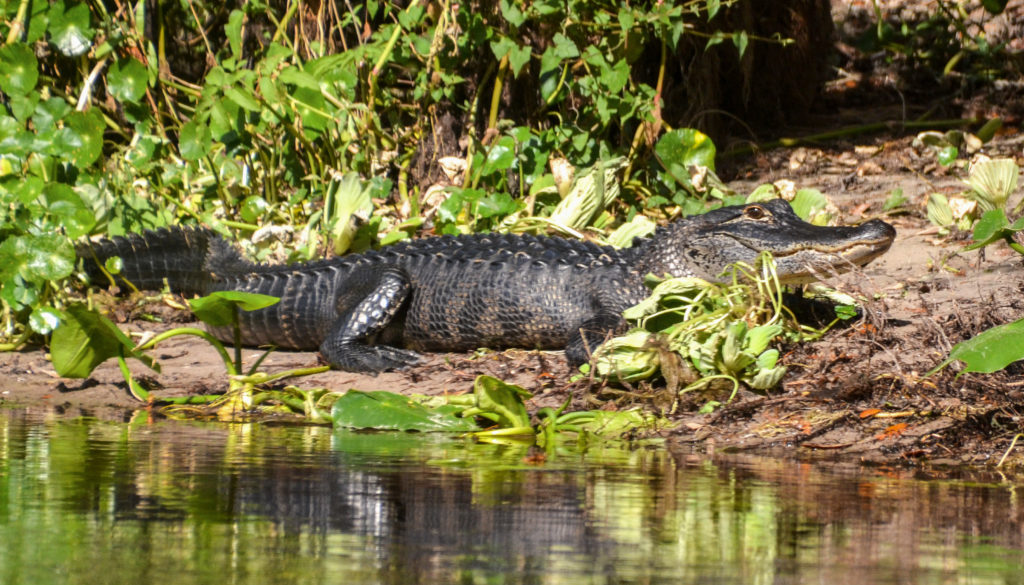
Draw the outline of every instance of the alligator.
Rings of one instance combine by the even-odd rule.
[[[293,265],[262,265],[247,261],[235,247],[208,228],[174,227],[82,244],[77,249],[95,283],[103,273],[99,267],[107,258],[120,257],[124,265],[117,277],[140,289],[161,289],[165,282],[173,292],[190,295],[226,290],[260,293],[281,298],[276,305],[238,315],[244,345],[318,351],[333,368],[370,373],[406,368],[419,362],[423,351],[461,351],[486,348],[564,349],[569,363],[579,366],[610,333],[624,329],[623,311],[646,297],[645,275],[722,279],[725,268],[739,260],[754,264],[762,250],[773,253],[781,283],[800,284],[862,266],[886,251],[896,237],[893,227],[877,218],[856,226],[822,227],[802,221],[784,199],[719,208],[703,214],[679,219],[622,249],[583,241],[544,236],[496,234],[429,237],[401,242],[375,250]],[[233,330],[214,327],[211,334],[231,343]]]

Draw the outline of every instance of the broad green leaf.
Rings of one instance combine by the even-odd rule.
[[[64,235],[54,233],[43,236],[27,235],[8,237],[0,246],[0,280],[7,280],[16,273],[26,281],[39,283],[49,280],[57,280],[70,275],[74,268],[75,254],[74,248]]]
[[[186,160],[191,161],[200,160],[209,154],[212,147],[212,138],[209,126],[197,119],[193,119],[181,127],[178,146],[180,155]]]
[[[519,27],[524,23],[527,17],[514,1],[506,0],[500,0],[499,4],[502,15],[507,22],[514,27]]]
[[[61,323],[61,315],[59,311],[49,307],[37,307],[31,314],[29,318],[29,324],[35,332],[45,335],[50,333]]]
[[[232,53],[236,57],[242,56],[242,42],[241,29],[246,15],[240,10],[235,9],[229,14],[228,21],[224,28]]]
[[[476,211],[477,215],[482,218],[486,218],[498,216],[501,217],[506,216],[516,211],[517,207],[516,201],[507,193],[503,192],[493,192],[485,195],[478,200]]]
[[[11,112],[18,121],[24,123],[33,113],[40,99],[40,94],[33,92],[26,95],[14,95],[10,96],[8,103]]]
[[[965,361],[966,366],[961,374],[970,372],[989,373],[1001,370],[1013,362],[1024,359],[1024,318],[1016,321],[989,329],[970,339],[957,344],[952,348],[948,359],[927,374],[931,375],[955,360]]]
[[[62,4],[54,4],[51,10],[49,30],[51,42],[67,57],[77,57],[86,53],[90,49],[93,32],[89,25],[90,10],[88,4],[82,2],[64,10]]]
[[[601,377],[625,381],[635,381],[648,378],[657,373],[660,365],[660,355],[654,341],[655,335],[642,329],[634,329],[624,335],[613,338],[601,344],[597,349],[594,362],[598,373]]]
[[[261,108],[260,102],[254,96],[250,90],[246,88],[230,87],[224,90],[225,96],[233,102],[248,111],[253,112],[258,112]]]
[[[196,317],[205,324],[215,327],[231,326],[235,323],[237,316],[237,310],[250,311],[257,310],[271,306],[279,302],[279,298],[261,294],[236,291],[217,291],[203,297],[189,300],[189,304]]]
[[[45,187],[43,193],[49,213],[65,230],[69,238],[76,239],[88,234],[97,222],[93,210],[86,206],[79,195],[69,186],[59,183],[51,183]]]
[[[145,93],[147,85],[148,76],[145,66],[135,58],[127,58],[118,61],[111,66],[107,76],[108,89],[114,97],[120,100],[133,103],[138,101]]]
[[[82,304],[73,304],[65,310],[59,325],[53,332],[50,344],[51,360],[55,369],[60,376],[72,378],[87,378],[97,366],[108,359],[120,356],[130,356],[140,360],[155,371],[159,371],[157,364],[146,355],[133,351],[134,343],[108,319]]]
[[[532,397],[530,393],[520,387],[486,375],[479,375],[474,382],[474,391],[477,401],[477,407],[484,412],[493,414],[498,417],[497,424],[500,428],[523,428],[530,427],[530,417],[522,400]]]
[[[38,104],[32,118],[36,131],[40,133],[51,130],[56,127],[56,122],[62,119],[73,110],[65,100],[58,98],[51,98]]]
[[[517,77],[524,67],[529,61],[531,57],[531,51],[530,46],[526,45],[521,46],[514,46],[509,53],[509,64],[514,76]]]
[[[366,429],[431,432],[468,432],[480,429],[472,420],[458,417],[446,408],[430,409],[402,395],[384,391],[367,392],[350,390],[335,401],[332,408],[331,417],[335,427]]]
[[[1024,217],[1018,219],[1011,225],[1002,209],[993,209],[984,213],[975,225],[972,237],[975,241],[964,250],[974,250],[991,244],[997,241],[1010,237],[1015,233],[1024,229]]]
[[[692,183],[689,168],[694,165],[706,167],[710,170],[714,170],[716,151],[714,144],[708,136],[694,129],[684,128],[668,132],[659,139],[654,149],[656,157],[671,178],[683,186],[688,188],[692,187]]]
[[[240,214],[245,222],[255,223],[266,214],[270,207],[266,200],[262,197],[257,195],[252,195],[245,199],[239,209]]]
[[[14,43],[0,48],[0,90],[12,96],[20,96],[25,95],[34,90],[38,79],[38,63],[32,48],[22,43]]]
[[[488,150],[486,159],[481,172],[481,176],[487,176],[493,173],[509,169],[516,160],[514,139],[509,136],[505,136],[498,141]]]
[[[749,42],[748,34],[743,30],[733,33],[732,40],[738,51],[739,56],[743,57],[744,54]]]
[[[317,91],[319,91],[320,86],[317,78],[312,75],[293,66],[289,66],[280,72],[279,79],[281,82]]]
[[[949,166],[955,162],[959,154],[957,147],[952,145],[942,147],[939,151],[937,157],[938,162],[943,166]]]
[[[74,140],[70,142],[70,152],[66,151],[60,154],[72,161],[79,168],[87,167],[97,160],[102,153],[103,143],[103,133],[105,126],[102,116],[98,109],[93,109],[88,112],[72,112],[64,119],[65,129],[74,134]]]

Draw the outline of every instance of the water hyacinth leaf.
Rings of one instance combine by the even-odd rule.
[[[969,372],[990,373],[1001,370],[1013,362],[1024,359],[1024,318],[1016,321],[989,329],[968,340],[955,344],[947,359],[926,375],[931,375],[955,360],[963,361],[967,366],[958,375]]]
[[[966,182],[973,191],[973,197],[984,212],[994,209],[1002,209],[1010,195],[1016,190],[1018,182],[1019,168],[1012,159],[1005,158],[1001,159],[984,159],[976,161],[971,167]]]
[[[566,195],[553,210],[550,219],[553,223],[575,229],[585,228],[609,205],[618,198],[620,191],[619,173],[626,165],[625,157],[618,157],[605,161],[600,161],[592,167],[577,173],[571,187]]]
[[[605,439],[614,439],[623,435],[636,433],[637,431],[658,428],[669,428],[673,425],[665,420],[635,409],[616,412],[596,410],[587,412],[587,416],[583,421],[572,425],[581,431],[590,433]]]
[[[38,80],[38,63],[32,48],[22,43],[13,43],[0,49],[0,90],[11,96],[23,96],[33,91]]]
[[[649,236],[655,232],[657,224],[644,215],[636,215],[633,219],[621,225],[611,234],[607,238],[608,244],[619,248],[631,246],[636,238],[641,238]]]
[[[954,222],[952,209],[947,199],[943,194],[937,193],[932,193],[928,199],[926,212],[928,219],[932,224],[942,228],[951,226]]]
[[[746,350],[756,355],[762,354],[773,339],[782,333],[783,329],[780,324],[775,323],[757,326],[746,332]]]
[[[746,378],[745,381],[753,388],[763,390],[767,390],[777,385],[786,372],[786,367],[776,365],[778,360],[779,354],[778,350],[770,349],[763,352],[758,358],[756,362],[756,370],[753,376]]]
[[[520,387],[486,375],[479,375],[474,382],[474,392],[477,402],[477,407],[482,411],[496,415],[499,420],[495,421],[500,428],[530,428],[530,418],[523,401],[533,395]]]
[[[456,416],[450,412],[428,408],[401,395],[384,391],[367,392],[350,390],[334,402],[331,413],[331,418],[335,427],[384,430],[434,432],[468,432],[480,429],[472,420]]]
[[[602,344],[596,351],[594,362],[600,376],[623,381],[634,381],[648,378],[657,373],[660,365],[660,353],[654,345],[654,334],[642,329],[634,329],[625,335],[613,338]]]
[[[237,291],[218,291],[203,297],[189,300],[189,304],[196,317],[202,322],[215,327],[221,327],[233,325],[237,318],[237,310],[252,311],[257,310],[271,306],[279,302],[279,298],[273,296]]]
[[[59,324],[52,334],[50,346],[51,360],[59,376],[71,378],[86,378],[100,364],[113,357],[126,356],[135,357],[152,369],[159,372],[159,367],[149,356],[135,351],[133,342],[108,319],[82,304],[74,304],[65,309]]]
[[[665,297],[672,295],[686,295],[703,290],[714,285],[707,281],[694,277],[669,278],[658,283],[647,298],[624,312],[624,318],[631,320],[639,320],[658,311],[659,305]]]
[[[118,61],[111,66],[107,76],[108,89],[113,96],[119,100],[133,103],[138,101],[145,93],[147,85],[148,76],[145,66],[135,58],[127,58]]]

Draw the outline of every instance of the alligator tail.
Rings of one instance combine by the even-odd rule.
[[[205,294],[220,276],[251,270],[252,264],[243,258],[233,247],[214,232],[206,228],[172,227],[80,244],[76,249],[78,257],[83,259],[83,266],[92,283],[101,286],[110,284],[110,279],[101,268],[106,260],[113,257],[120,257],[122,261],[121,271],[113,276],[114,283],[123,287],[127,284],[139,290],[160,290],[166,281],[171,291],[182,294]]]

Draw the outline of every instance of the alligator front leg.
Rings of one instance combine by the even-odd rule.
[[[368,345],[366,339],[383,330],[399,311],[412,290],[408,275],[400,269],[391,267],[365,266],[356,269],[345,279],[344,288],[336,297],[336,305],[339,316],[332,325],[326,337],[320,346],[320,352],[333,368],[354,372],[378,373],[383,371],[400,369],[417,364],[421,358],[416,352],[383,345]]]
[[[594,351],[613,334],[624,328],[625,322],[621,314],[607,310],[603,310],[599,314],[584,322],[570,339],[565,350],[567,360],[570,366],[574,368],[589,361]]]

